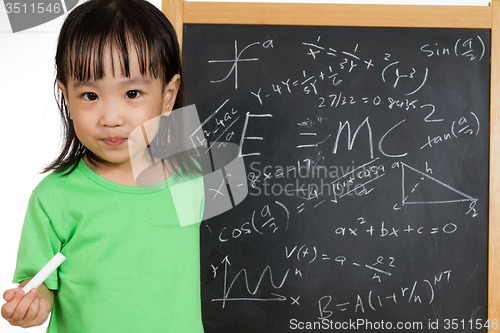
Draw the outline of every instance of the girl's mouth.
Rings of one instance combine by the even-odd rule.
[[[124,142],[128,139],[124,138],[116,137],[118,138],[106,138],[101,140],[107,145],[113,147],[118,146],[124,143]]]

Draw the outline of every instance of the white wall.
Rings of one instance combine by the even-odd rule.
[[[57,37],[63,18],[59,18],[45,24],[20,33],[12,34],[4,6],[0,6],[0,111],[3,129],[0,133],[1,160],[0,173],[4,175],[1,184],[3,194],[0,205],[0,293],[14,286],[11,282],[14,269],[18,244],[27,202],[32,190],[43,176],[38,172],[57,155],[60,142],[60,126],[57,107],[54,99],[53,86],[55,74],[53,62]],[[488,6],[489,0],[379,0],[375,1],[361,0],[317,0],[311,1],[276,0],[272,2],[306,2],[329,3],[447,5],[465,5]],[[0,332],[8,333],[21,332],[22,328],[12,327],[4,320],[0,318]],[[45,332],[46,324],[41,327],[30,329],[31,333]],[[162,0],[149,0],[159,7]],[[271,2],[263,0],[252,0],[262,2]]]

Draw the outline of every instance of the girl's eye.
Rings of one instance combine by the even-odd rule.
[[[98,98],[97,94],[90,92],[86,93],[85,93],[81,96],[85,99],[90,101],[94,101],[98,99]]]
[[[138,97],[142,94],[139,91],[135,90],[132,90],[128,91],[125,95],[126,99],[127,98],[133,99]]]

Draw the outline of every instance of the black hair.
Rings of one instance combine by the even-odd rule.
[[[142,75],[148,75],[161,80],[164,88],[177,73],[181,76],[181,80],[173,110],[185,106],[184,86],[182,79],[182,72],[180,48],[174,28],[164,14],[148,1],[142,0],[90,0],[78,6],[67,15],[60,32],[55,59],[56,73],[55,91],[63,126],[63,145],[60,155],[42,171],[53,171],[70,173],[76,168],[84,154],[90,163],[103,162],[101,158],[92,153],[77,138],[64,95],[57,85],[58,80],[66,87],[69,78],[80,81],[101,79],[104,75],[104,55],[106,51],[116,49],[120,57],[121,70],[125,76],[130,77],[129,54],[135,51],[138,57],[139,67]],[[180,167],[184,173],[199,169],[190,157],[181,153],[168,160],[172,166]],[[175,144],[175,138],[183,133],[175,126],[166,129],[170,144]]]

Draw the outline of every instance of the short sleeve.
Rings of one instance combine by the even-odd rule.
[[[17,262],[13,280],[14,283],[19,283],[27,279],[31,279],[55,254],[61,250],[61,243],[56,233],[51,220],[47,214],[42,203],[33,191],[30,198],[21,235],[17,258]],[[57,269],[44,281],[48,289],[56,290],[58,287]]]

